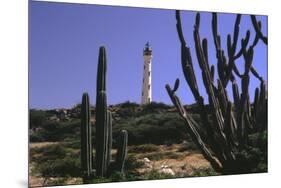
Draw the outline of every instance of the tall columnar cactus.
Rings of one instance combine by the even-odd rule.
[[[187,126],[189,134],[201,150],[204,156],[211,164],[215,170],[225,173],[241,173],[241,170],[245,172],[244,166],[239,165],[241,162],[241,152],[248,148],[248,138],[250,133],[265,130],[267,121],[267,103],[266,88],[263,79],[257,72],[253,66],[253,62],[254,48],[260,39],[266,39],[260,32],[261,27],[261,23],[256,24],[252,16],[253,24],[257,27],[255,37],[253,43],[248,46],[251,31],[247,31],[246,36],[241,41],[241,47],[238,51],[237,48],[241,15],[237,15],[234,27],[233,39],[230,34],[227,37],[227,55],[221,46],[221,38],[218,32],[217,25],[217,15],[213,12],[212,19],[212,29],[217,61],[218,78],[216,84],[214,80],[215,69],[213,64],[210,68],[208,57],[208,42],[205,38],[201,41],[199,32],[200,22],[200,16],[199,12],[196,16],[193,34],[194,38],[195,50],[199,66],[201,70],[203,83],[208,96],[208,100],[211,111],[212,121],[208,119],[207,107],[204,103],[204,99],[201,95],[198,86],[196,76],[194,72],[192,59],[190,49],[187,45],[182,30],[180,12],[176,10],[177,30],[181,46],[181,60],[183,72],[186,80],[199,107],[203,126],[205,126],[206,131],[199,129],[198,125],[186,111],[176,93],[179,86],[179,79],[176,80],[173,90],[167,83],[166,89],[173,103]],[[249,91],[250,73],[261,81],[260,89],[256,90],[255,102],[252,109],[249,97]],[[245,64],[244,72],[242,75],[236,66],[235,61],[243,55]],[[229,98],[226,88],[230,80],[231,81],[234,100],[234,108]],[[236,82],[235,75],[241,79],[241,93],[240,93]]]
[[[119,138],[117,141],[117,156],[115,161],[111,161],[112,137],[112,115],[107,107],[106,84],[106,52],[104,47],[100,47],[99,53],[98,64],[97,78],[96,101],[96,155],[95,159],[96,165],[96,176],[103,177],[109,176],[115,171],[123,173],[123,170],[126,157],[127,151],[128,134],[126,130],[122,130]],[[87,94],[83,94],[82,107],[86,99],[88,106],[82,109],[81,139],[81,163],[83,172],[86,167],[92,167],[90,163],[93,160],[88,161],[89,157],[88,155],[92,153],[91,144],[91,136],[90,123],[89,98]],[[87,170],[88,178],[94,174],[91,174],[92,170]],[[84,152],[85,148],[88,148],[87,152]],[[88,182],[86,180],[84,177],[84,182]],[[87,97],[84,100],[84,95]],[[83,141],[87,139],[88,142]],[[87,109],[88,111],[84,110]],[[87,127],[87,129],[84,128]]]
[[[84,180],[88,180],[91,176],[92,172],[92,151],[91,132],[91,128],[90,119],[91,115],[90,110],[89,97],[87,93],[84,93],[82,98],[81,113],[81,161],[82,173]]]
[[[99,53],[98,66],[97,80],[97,84],[96,113],[96,170],[96,176],[108,176],[114,171],[123,172],[123,168],[126,156],[127,150],[127,142],[128,138],[126,130],[122,130],[120,138],[117,143],[118,146],[117,151],[117,156],[115,161],[111,161],[112,136],[112,116],[111,112],[107,108],[106,83],[106,51],[104,47],[100,47]]]
[[[108,129],[107,118],[108,114],[107,110],[106,89],[106,57],[105,50],[104,48],[100,48],[98,64],[97,80],[96,99],[96,166],[96,172],[98,176],[104,176],[107,166],[106,161],[107,163],[107,150],[106,152],[108,141]]]

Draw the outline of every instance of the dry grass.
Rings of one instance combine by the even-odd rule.
[[[181,148],[184,148],[183,144],[174,144],[170,146],[162,145],[158,146],[159,150],[156,152],[151,152],[139,154],[136,154],[136,158],[140,160],[147,158],[151,161],[150,163],[152,167],[153,168],[148,168],[145,166],[137,170],[142,174],[152,170],[158,170],[162,167],[160,166],[166,165],[174,171],[176,175],[176,177],[182,177],[191,176],[194,170],[198,169],[202,169],[211,168],[210,164],[203,156],[200,152],[194,150],[188,151],[181,151]]]
[[[190,149],[186,146],[186,142],[181,144],[165,145],[153,145],[149,144],[148,146],[144,145],[138,146],[129,146],[128,151],[128,155],[133,156],[139,161],[143,161],[144,158],[148,158],[150,161],[148,165],[137,167],[136,171],[141,175],[144,175],[154,170],[158,171],[164,165],[171,169],[175,173],[175,177],[185,177],[192,176],[195,171],[202,169],[207,169],[211,167],[209,161],[205,160],[202,154],[198,150],[194,149]],[[62,185],[81,184],[82,182],[81,178],[76,178],[72,177],[66,178],[48,178],[48,179],[40,177],[40,175],[33,172],[32,173],[34,164],[30,163],[30,173],[29,182],[31,187],[36,187],[46,185]],[[49,146],[54,145],[61,144],[58,142],[44,142],[42,143],[34,143],[30,144],[30,148],[38,150]],[[116,148],[112,151],[113,159],[116,154]]]
[[[56,145],[60,143],[58,142],[40,142],[36,143],[30,143],[29,145],[30,149],[36,148],[37,147],[38,148],[47,147],[45,146]]]

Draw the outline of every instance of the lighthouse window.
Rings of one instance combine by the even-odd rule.
[[[148,73],[149,77],[150,75],[150,70]]]
[[[148,89],[150,89],[150,85],[148,85]]]
[[[142,97],[144,95],[143,91],[142,93]]]
[[[148,98],[148,102],[150,102],[150,98]]]

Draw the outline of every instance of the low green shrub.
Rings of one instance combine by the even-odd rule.
[[[175,178],[173,175],[161,173],[156,170],[152,170],[148,172],[143,175],[142,179],[147,180],[153,180],[164,179],[168,179]]]
[[[47,141],[50,142],[61,141],[67,138],[70,139],[70,138],[78,140],[80,137],[80,120],[75,120],[68,122],[58,122],[46,120],[41,126],[40,129],[37,130],[33,132],[31,132],[30,137],[30,142],[43,142]]]
[[[125,162],[125,171],[127,174],[131,173],[135,174],[133,173],[136,173],[136,169],[141,168],[144,164],[144,162],[137,159],[134,155],[130,154],[129,153]]]
[[[177,149],[178,152],[193,151],[198,150],[198,148],[194,143],[193,141],[189,141],[184,143]]]
[[[165,152],[160,152],[146,153],[142,156],[144,157],[148,157],[147,158],[154,161],[166,159],[177,159],[184,158],[186,154],[172,151],[167,151]]]
[[[42,176],[45,177],[79,177],[81,176],[80,169],[80,161],[78,157],[78,159],[70,156],[68,156],[62,159],[49,160],[39,164],[39,170]]]
[[[65,181],[68,179],[65,177],[59,178],[47,177],[44,179],[43,186],[60,186],[65,185]]]
[[[215,176],[220,174],[218,173],[212,168],[206,167],[208,168],[202,168],[196,169],[194,168],[192,173],[191,176],[198,177],[211,176]]]
[[[81,145],[80,140],[73,140],[65,141],[65,139],[62,145],[67,148],[78,149],[80,149]]]
[[[50,117],[51,113],[50,115],[47,111],[41,110],[31,109],[29,112],[29,128],[31,129],[40,127],[44,124],[43,123],[47,121],[48,117]]]
[[[159,151],[159,146],[152,144],[142,144],[144,145],[139,145],[133,146],[129,148],[129,152],[135,153],[139,153],[154,152]]]
[[[65,148],[58,144],[52,144],[54,145],[50,145],[42,147],[36,147],[31,149],[30,152],[31,159],[33,162],[37,162],[39,164],[48,160],[62,159],[63,158],[66,156],[66,152]]]
[[[113,137],[117,136],[118,132],[123,129],[127,130],[129,134],[128,135],[128,144],[131,145],[154,144],[158,145],[160,144],[164,144],[168,142],[173,143],[180,143],[188,138],[186,128],[183,122],[180,118],[178,114],[173,112],[163,113],[149,113],[145,115],[141,116],[137,118],[131,118],[123,119],[115,123],[113,130]]]

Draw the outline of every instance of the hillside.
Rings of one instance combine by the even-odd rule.
[[[126,174],[125,177],[114,176],[107,179],[95,179],[93,183],[102,182],[156,179],[182,177],[212,175],[216,174],[211,168],[209,162],[205,160],[200,152],[190,139],[186,132],[186,128],[174,107],[160,103],[152,103],[143,107],[134,103],[126,102],[118,105],[108,106],[113,115],[113,158],[116,154],[115,143],[118,133],[122,129],[127,129],[129,134],[128,143],[128,156],[125,167]],[[30,110],[30,178],[31,186],[74,184],[78,184],[82,183],[80,169],[80,104],[71,109],[35,110]],[[93,132],[93,145],[95,145],[95,107],[91,107]],[[195,106],[186,107],[196,120],[199,118]]]
[[[129,145],[144,144],[150,143],[155,144],[178,143],[188,139],[183,122],[174,107],[160,103],[153,103],[143,106],[141,106],[135,103],[127,102],[109,106],[109,110],[112,112],[113,118],[113,138],[120,129],[127,129],[129,133]],[[61,141],[70,140],[79,142],[80,136],[80,105],[76,105],[74,108],[70,109],[36,110],[30,110],[30,141],[32,142]],[[195,106],[186,107],[195,119],[199,121],[199,117]],[[91,106],[91,112],[92,116],[91,120],[93,128],[93,133],[95,133],[95,107]]]
[[[126,102],[121,104],[109,106],[109,110],[113,113],[113,148],[112,152],[113,160],[116,156],[116,141],[119,131],[123,129],[128,130],[128,154],[125,166],[125,175],[115,174],[107,178],[94,178],[92,183],[119,181],[129,181],[155,179],[218,175],[212,168],[209,162],[205,159],[200,151],[187,133],[186,126],[174,107],[160,103],[153,103],[143,106],[134,103]],[[30,186],[62,185],[67,184],[82,184],[80,156],[80,104],[70,109],[36,110],[34,109],[30,110],[30,161],[29,165],[30,179]],[[267,132],[262,134],[250,136],[251,140],[253,146],[258,145],[263,151],[253,147],[249,153],[245,153],[245,157],[253,162],[244,165],[251,165],[252,172],[263,172],[267,171],[267,145],[266,138]],[[195,120],[202,127],[196,105],[186,106],[185,107]],[[92,138],[93,148],[95,147],[95,106],[91,107]],[[95,160],[95,148],[93,153],[93,160]]]

